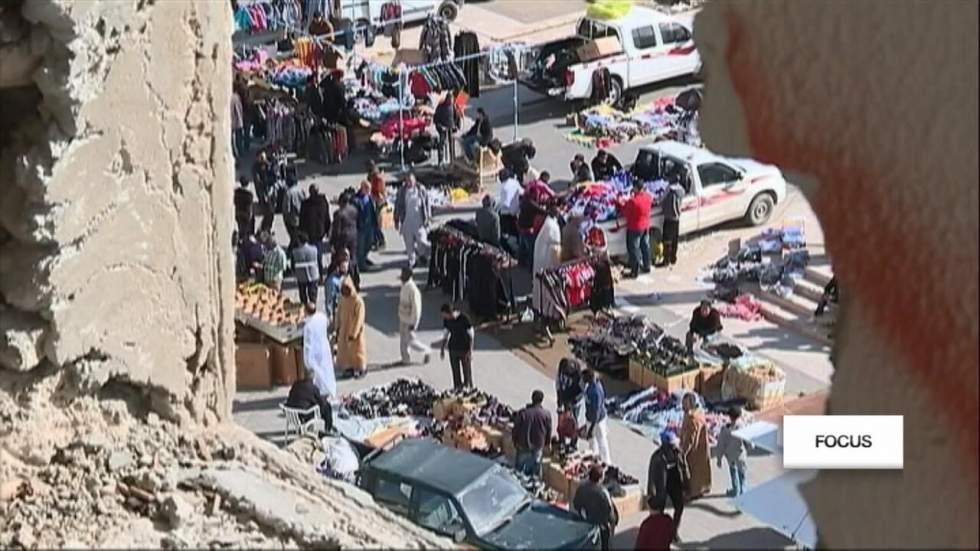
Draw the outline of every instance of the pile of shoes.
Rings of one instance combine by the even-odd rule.
[[[350,414],[368,419],[393,416],[416,416],[427,417],[431,415],[432,405],[437,395],[435,389],[419,380],[399,379],[390,384],[374,387],[353,395],[348,396],[343,399],[343,406]]]

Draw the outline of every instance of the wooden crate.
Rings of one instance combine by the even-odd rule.
[[[266,344],[240,343],[236,345],[236,386],[238,390],[269,390],[272,386],[272,382],[269,349]]]
[[[628,377],[629,381],[638,386],[644,386],[644,371],[648,371],[637,362],[630,358],[628,365]]]
[[[666,392],[671,393],[680,390],[696,390],[700,373],[700,369],[695,369],[667,377],[664,377],[648,369],[650,376],[650,384],[645,386],[654,386]]]

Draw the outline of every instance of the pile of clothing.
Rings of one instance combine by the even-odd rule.
[[[666,140],[674,140],[698,145],[700,140],[696,127],[697,111],[684,109],[676,103],[677,95],[657,99],[645,106],[635,109],[628,113],[620,111],[607,104],[601,104],[587,109],[571,116],[576,130],[566,135],[567,140],[590,147],[603,148],[644,138],[651,138],[655,141]]]
[[[634,177],[629,171],[621,170],[614,174],[608,181],[585,184],[574,189],[566,201],[566,216],[580,215],[594,223],[603,222],[616,219],[619,215],[618,205],[631,197],[633,193],[633,185]],[[644,181],[644,190],[652,196],[655,206],[667,191],[668,183],[664,180]]]
[[[520,484],[528,493],[532,498],[549,503],[556,503],[564,501],[564,496],[556,490],[547,485],[542,479],[536,477],[532,478],[522,473],[514,472],[515,476]]]
[[[435,389],[420,380],[411,380],[402,378],[386,385],[377,386],[351,395],[345,396],[342,400],[342,408],[352,415],[368,419],[383,417],[411,416],[416,417],[427,417],[431,416],[432,405],[438,395]]]
[[[649,368],[665,376],[692,369],[693,360],[683,343],[668,334],[660,327],[642,315],[622,315],[609,318],[605,317],[596,318],[587,335],[580,337],[571,337],[569,341],[574,355],[596,369],[605,370],[612,368],[621,369],[629,358],[633,358]]]
[[[763,318],[761,305],[752,295],[746,294],[739,294],[735,298],[732,304],[721,304],[718,308],[719,313],[724,317],[740,319],[744,321],[757,321]]]
[[[689,393],[695,395],[705,411],[705,418],[709,433],[712,438],[716,437],[724,425],[728,422],[727,411],[733,405],[745,402],[737,399],[715,403],[707,403],[699,394],[684,390],[668,393],[653,387],[620,396],[607,398],[606,407],[609,414],[620,419],[633,430],[659,443],[659,435],[665,430],[670,430],[676,433],[680,433],[683,417],[682,400],[684,395]],[[749,419],[747,413],[743,418]]]
[[[706,276],[715,286],[712,296],[735,306],[722,310],[722,314],[751,321],[761,318],[760,310],[751,298],[745,297],[738,289],[740,282],[757,282],[763,290],[773,292],[784,298],[790,297],[797,281],[803,277],[810,260],[802,227],[793,226],[780,229],[767,229],[756,239],[741,248],[735,258],[724,257],[710,267]]]

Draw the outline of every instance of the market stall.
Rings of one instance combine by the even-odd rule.
[[[291,300],[278,291],[259,283],[244,282],[237,287],[235,301],[236,382],[239,389],[268,389],[275,385],[290,385],[302,376],[303,366],[301,348],[303,325],[306,315],[302,305]]]
[[[644,139],[656,141],[665,140],[673,140],[700,146],[701,142],[697,127],[697,119],[700,101],[692,101],[690,96],[701,93],[695,88],[674,95],[659,98],[644,106],[637,107],[626,112],[617,109],[609,104],[603,103],[569,115],[568,123],[576,129],[565,135],[566,139],[576,144],[597,148],[603,148]]]
[[[431,250],[427,285],[440,287],[454,302],[467,299],[472,314],[481,319],[494,319],[516,311],[514,287],[514,272],[517,268],[517,260],[503,249],[478,240],[475,225],[471,222],[457,219],[429,231]]]

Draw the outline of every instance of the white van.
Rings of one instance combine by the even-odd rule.
[[[455,20],[465,0],[331,0],[331,16],[336,19],[348,20],[358,27],[370,22],[378,33],[383,22],[382,17],[382,9],[385,4],[394,3],[400,5],[403,24],[424,21],[429,15],[435,13],[449,21]]]

